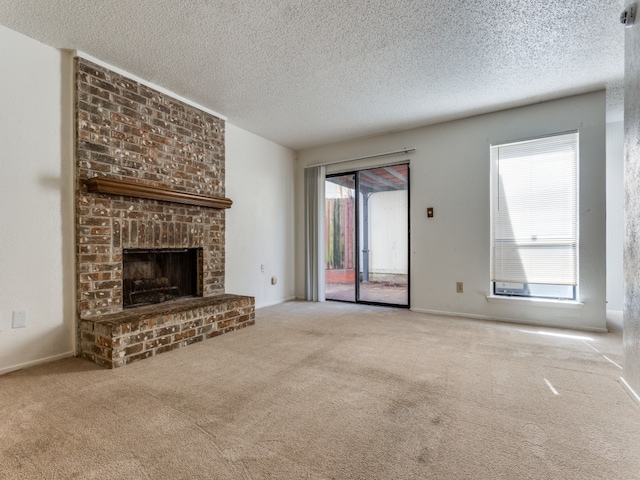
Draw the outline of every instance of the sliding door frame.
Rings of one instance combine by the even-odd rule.
[[[392,307],[409,309],[411,305],[411,202],[410,161],[396,163],[329,174],[325,175],[325,181],[332,177],[353,175],[355,182],[354,222],[355,228],[355,250],[354,254],[355,258],[355,301],[328,299],[334,301],[367,305]],[[361,248],[360,237],[360,177],[359,172],[370,170],[377,168],[397,166],[398,165],[407,165],[407,304],[396,304],[362,300],[360,298],[360,252]]]

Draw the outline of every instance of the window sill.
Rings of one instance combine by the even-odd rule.
[[[561,300],[541,298],[528,298],[520,297],[500,296],[490,295],[485,298],[490,303],[509,304],[513,305],[520,303],[523,305],[560,308],[571,309],[582,309],[584,303],[572,300]]]

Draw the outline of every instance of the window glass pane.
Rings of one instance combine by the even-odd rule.
[[[350,173],[345,175],[335,175],[327,178],[325,184],[325,295],[327,300],[356,301],[356,292],[355,285],[356,273],[355,214],[355,175]]]
[[[559,299],[575,299],[575,287],[571,286],[561,285],[509,283],[505,282],[494,282],[494,295],[535,297]]]

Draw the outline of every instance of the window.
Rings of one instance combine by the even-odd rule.
[[[523,141],[491,146],[491,278],[494,295],[503,295],[568,299],[575,300],[578,281],[578,132],[572,132]]]

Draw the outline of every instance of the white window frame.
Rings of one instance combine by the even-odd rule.
[[[491,166],[490,171],[491,192],[490,203],[490,263],[491,297],[502,299],[513,298],[539,300],[576,302],[579,297],[579,162],[579,132],[571,131],[514,141],[503,142],[490,145]],[[507,221],[499,209],[499,203],[508,197],[508,192],[500,191],[501,183],[508,187],[511,178],[512,185],[519,185],[518,168],[522,168],[523,173],[530,176],[529,182],[523,182],[524,187],[540,184],[539,172],[527,173],[523,166],[529,166],[531,160],[536,159],[564,166],[561,173],[571,173],[576,176],[567,182],[569,190],[565,195],[572,203],[561,203],[572,206],[564,208],[563,218],[568,219],[554,230],[543,224],[545,216],[536,214],[544,211],[544,198],[540,198],[535,208],[521,207],[534,192],[543,190],[530,187],[532,191],[514,195],[516,217],[508,216]],[[561,281],[544,284],[556,286],[545,292],[540,282],[527,282],[526,279],[559,278],[558,270],[540,268],[546,260],[537,261],[538,254],[542,260],[546,248],[555,249],[569,268]],[[575,155],[553,160],[540,153],[541,149],[549,148],[567,149],[563,144],[571,144]],[[501,159],[504,163],[514,159],[515,164],[502,164],[504,174],[512,177],[500,177],[499,170]],[[553,230],[553,237],[561,237],[556,245],[553,239],[544,240],[544,233],[548,235]],[[498,288],[499,282],[519,283]],[[522,263],[520,272],[516,273],[516,262]],[[517,256],[517,262],[510,261],[514,251]],[[538,232],[543,240],[537,248]],[[566,184],[558,187],[567,188]]]

